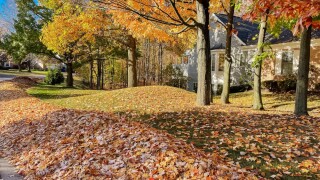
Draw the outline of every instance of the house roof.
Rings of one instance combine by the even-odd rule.
[[[241,41],[247,45],[256,45],[258,40],[257,38],[259,33],[259,24],[257,23],[253,23],[242,19],[242,18],[234,16],[234,27],[238,32],[237,36]],[[268,33],[267,32],[266,38],[266,42],[273,44],[285,43],[290,42],[299,41],[298,37],[293,35],[292,31],[287,29],[285,29],[280,33],[279,37],[276,37]],[[226,24],[228,21],[228,19],[227,15],[221,14],[215,14],[219,19],[222,23]],[[320,38],[320,30],[314,30],[312,33],[312,38],[315,39]],[[210,49],[226,48],[221,46],[222,47],[213,47]]]
[[[234,28],[238,31],[237,36],[243,43],[247,44],[255,35],[259,33],[259,28],[258,30],[259,24],[253,23],[249,21],[243,20],[242,18],[234,16]],[[222,23],[227,24],[228,20],[228,16],[223,14],[215,14],[219,19]]]

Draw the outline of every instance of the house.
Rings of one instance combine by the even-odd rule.
[[[231,81],[232,85],[246,84],[252,81],[253,75],[251,64],[252,64],[257,47],[257,39],[259,31],[259,24],[246,21],[238,17],[234,17],[234,27],[238,32],[232,36],[232,58],[233,60],[231,76]],[[284,78],[297,73],[300,49],[299,50],[300,43],[298,38],[294,36],[290,30],[283,30],[277,38],[270,34],[266,34],[266,42],[270,45],[271,49],[269,49],[275,57],[264,61],[262,76],[263,74],[262,81]],[[212,83],[213,91],[217,91],[219,85],[223,85],[223,75],[226,39],[226,31],[224,27],[227,22],[227,16],[222,14],[212,14],[210,21],[211,30],[210,31],[211,55],[212,62],[211,66],[212,72]],[[181,64],[175,66],[180,68],[188,79],[187,89],[191,91],[196,91],[197,85],[197,53],[195,49],[187,50],[182,58]],[[310,88],[314,88],[318,84],[320,84],[320,31],[314,31],[312,34],[313,39],[312,40],[310,74]]]

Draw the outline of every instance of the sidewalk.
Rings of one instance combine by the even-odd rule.
[[[8,161],[4,159],[0,159],[0,180],[22,180],[23,178],[23,177],[16,173],[16,169],[11,165],[10,165]]]

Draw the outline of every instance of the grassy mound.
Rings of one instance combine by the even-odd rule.
[[[40,87],[42,88],[37,87],[29,90],[28,93],[50,103],[64,107],[85,110],[99,110],[107,112],[125,112],[132,111],[142,113],[171,112],[185,110],[192,108],[196,105],[194,103],[196,97],[194,93],[184,90],[176,88],[164,86],[149,86],[147,87],[141,87],[102,92],[86,90],[62,89],[64,88],[51,90],[53,88]]]

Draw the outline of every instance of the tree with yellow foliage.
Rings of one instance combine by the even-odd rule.
[[[83,47],[91,43],[95,43],[98,34],[102,31],[107,28],[109,21],[104,12],[100,10],[96,9],[89,9],[79,5],[72,3],[64,3],[54,0],[56,1],[50,1],[42,2],[50,8],[56,8],[58,9],[53,9],[55,13],[52,22],[48,23],[42,30],[42,41],[46,46],[60,57],[67,66],[67,86],[72,88],[73,84],[73,68],[72,64],[80,57],[83,52]]]

